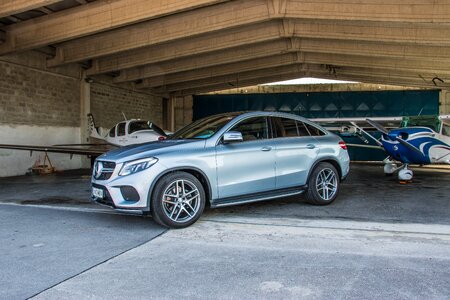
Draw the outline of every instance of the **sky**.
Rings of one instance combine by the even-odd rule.
[[[357,82],[348,81],[344,81],[334,80],[315,78],[306,77],[304,78],[296,79],[285,81],[276,82],[264,84],[262,85],[297,85],[306,84],[304,85],[311,84],[330,84],[351,83],[355,83]]]

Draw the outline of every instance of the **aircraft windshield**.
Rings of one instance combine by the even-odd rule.
[[[129,124],[129,134],[130,134],[134,132],[142,130],[148,130],[152,129],[151,126],[151,122],[143,121],[134,121]]]
[[[226,115],[214,116],[201,119],[185,127],[174,133],[169,139],[206,139],[212,136],[235,117],[238,116],[235,114]]]
[[[438,116],[411,116],[407,117],[403,117],[403,119],[401,127],[414,127],[416,126],[427,127],[437,132],[439,131],[440,120],[439,120]]]
[[[448,136],[450,136],[450,123],[443,122],[442,127],[442,134]]]

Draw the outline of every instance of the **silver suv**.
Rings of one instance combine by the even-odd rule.
[[[197,121],[183,128],[166,140],[124,147],[106,153],[96,159],[92,179],[92,196],[95,201],[122,210],[132,210],[144,213],[151,213],[155,221],[165,226],[176,228],[186,227],[198,220],[206,205],[218,207],[278,198],[305,193],[308,202],[318,205],[325,205],[334,201],[339,191],[340,183],[349,173],[349,158],[345,143],[337,136],[304,118],[295,115],[272,112],[247,112],[222,114],[208,117]]]

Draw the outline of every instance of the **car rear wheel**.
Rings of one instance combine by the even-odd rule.
[[[314,169],[310,176],[308,183],[308,188],[306,194],[306,198],[309,203],[316,205],[326,205],[332,203],[336,198],[339,191],[340,185],[340,181],[339,174],[336,169],[332,164],[325,162],[320,162]]]
[[[154,220],[161,225],[172,228],[183,228],[192,224],[198,220],[204,210],[205,204],[205,194],[204,189],[200,181],[194,175],[184,172],[175,172],[167,175],[160,179],[156,185],[154,191],[151,201],[151,209]]]

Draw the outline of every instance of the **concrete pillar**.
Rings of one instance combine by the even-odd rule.
[[[175,110],[176,96],[172,95],[170,95],[170,96],[167,103],[167,112],[165,117],[166,117],[168,129],[169,130],[173,132],[175,131]]]
[[[442,114],[446,115],[450,114],[450,90],[449,90],[444,89],[440,91],[439,104],[440,102],[440,114]]]
[[[91,107],[91,85],[89,80],[86,76],[84,69],[81,74],[80,87],[80,140],[82,144],[90,142],[89,135],[90,137],[88,123],[87,114],[90,113]],[[83,157],[81,162],[83,167],[90,167],[90,161],[87,157]]]

